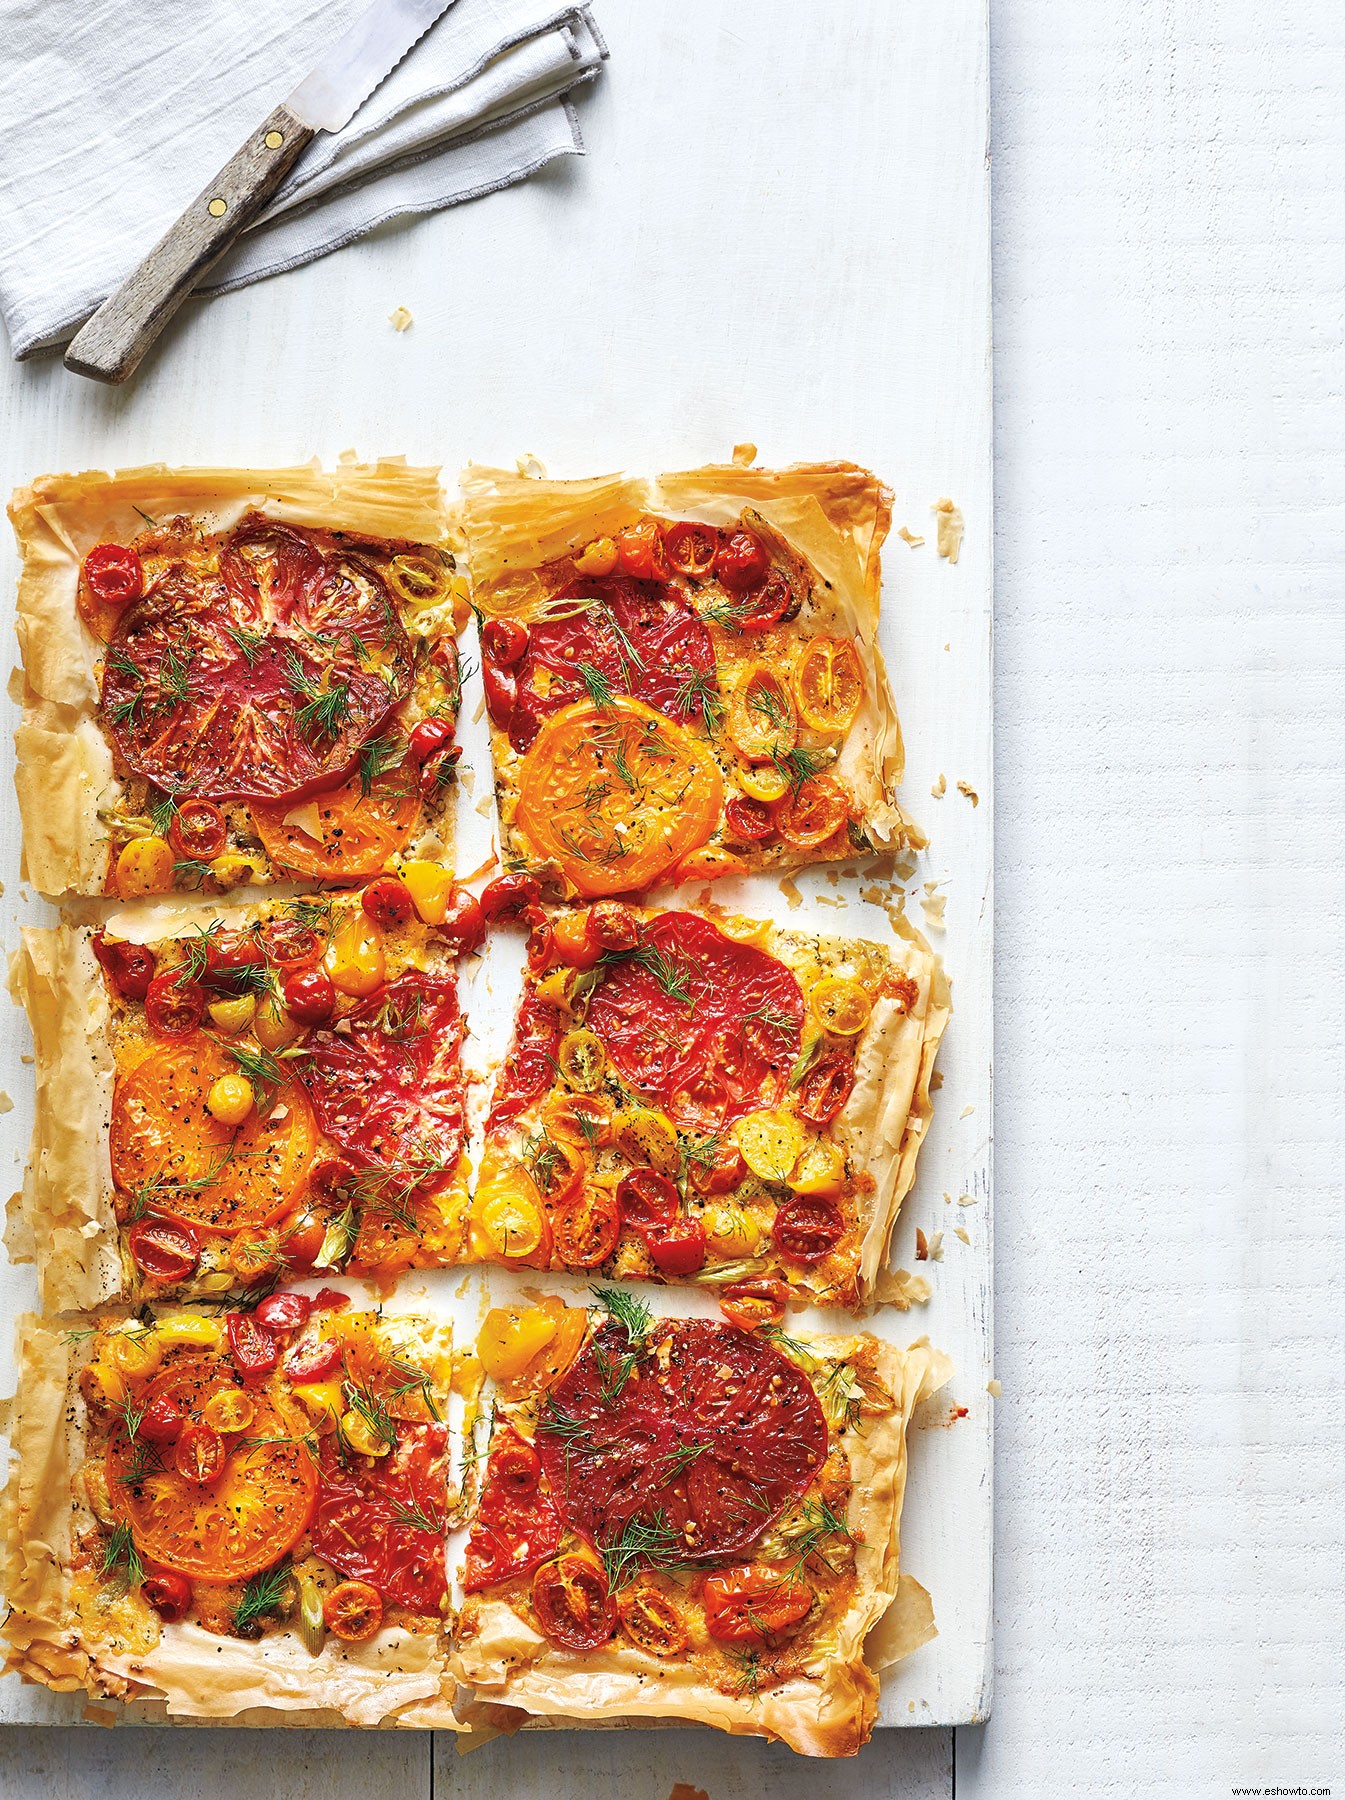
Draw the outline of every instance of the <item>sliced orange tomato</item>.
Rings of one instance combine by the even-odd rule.
[[[708,1575],[701,1584],[701,1597],[706,1610],[706,1627],[718,1642],[761,1647],[777,1645],[795,1631],[812,1608],[814,1597],[812,1588],[786,1568],[763,1565],[745,1565]]]
[[[824,636],[811,639],[804,646],[793,671],[793,685],[800,715],[809,728],[822,732],[843,733],[848,730],[858,712],[864,693],[863,670],[855,645],[848,639]]]
[[[551,1228],[544,1202],[528,1169],[497,1145],[487,1144],[471,1209],[471,1240],[476,1259],[514,1265],[548,1267],[551,1247]]]
[[[625,1590],[618,1598],[617,1609],[622,1629],[636,1648],[658,1657],[665,1658],[680,1654],[687,1646],[689,1633],[679,1608],[667,1594],[651,1583],[642,1581]]]
[[[794,747],[797,741],[798,722],[794,699],[784,681],[766,663],[749,664],[737,677],[730,694],[726,718],[726,731],[736,750],[749,763],[768,762]]]
[[[620,1237],[621,1214],[614,1192],[590,1183],[582,1186],[577,1195],[556,1214],[553,1222],[554,1254],[566,1267],[587,1269],[599,1267],[615,1252]]]
[[[797,848],[816,849],[844,826],[850,812],[846,793],[829,776],[819,775],[807,780],[772,808],[776,828],[786,841]]]
[[[404,848],[418,814],[417,795],[376,783],[367,796],[357,778],[307,800],[270,806],[254,803],[251,808],[255,826],[269,860],[295,875],[341,880],[381,874],[388,859]]]
[[[723,778],[710,749],[689,731],[637,699],[617,696],[600,708],[584,700],[563,708],[545,720],[520,769],[516,822],[543,858],[554,860],[570,887],[585,897],[647,889],[710,837],[723,806]]]
[[[255,1396],[255,1432],[223,1442],[207,1425],[197,1428],[221,1447],[220,1468],[188,1476],[178,1472],[168,1455],[146,1457],[120,1426],[109,1444],[106,1463],[109,1488],[143,1558],[203,1581],[236,1581],[271,1566],[294,1545],[311,1521],[318,1475],[301,1440],[304,1423],[287,1415],[276,1398],[259,1389]],[[143,1397],[146,1408],[164,1398],[189,1418],[199,1418],[216,1395],[237,1388],[233,1368],[209,1358],[180,1361],[150,1384]]]
[[[613,1132],[614,1105],[603,1093],[568,1092],[555,1095],[545,1106],[542,1117],[552,1137],[574,1144],[600,1149],[611,1143]]]
[[[214,1082],[237,1067],[222,1049],[201,1032],[152,1052],[116,1080],[109,1139],[113,1179],[123,1194],[147,1193],[154,1212],[224,1235],[271,1224],[292,1205],[307,1176],[319,1142],[317,1129],[306,1095],[296,1083],[286,1080],[278,1090],[276,1104],[264,1114],[254,1110],[240,1127],[227,1127],[210,1113],[206,1099]]]
[[[477,1339],[477,1353],[486,1374],[499,1384],[505,1399],[529,1391],[541,1392],[554,1385],[572,1364],[585,1339],[589,1315],[583,1307],[568,1307],[556,1296],[543,1296],[535,1305],[498,1307],[488,1312]]]

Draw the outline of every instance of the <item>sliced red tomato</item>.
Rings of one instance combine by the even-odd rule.
[[[482,893],[480,903],[484,917],[491,924],[516,919],[540,900],[541,891],[540,884],[535,877],[525,873],[515,872],[498,877],[488,883]]]
[[[713,526],[693,521],[682,521],[665,528],[663,538],[665,557],[671,569],[681,575],[699,579],[708,576],[713,568],[720,541],[719,531]]]
[[[518,620],[503,617],[487,620],[482,628],[481,639],[483,655],[491,662],[511,668],[518,663],[526,651],[529,641],[529,627]]]
[[[551,1392],[551,1403],[540,1415],[536,1443],[547,1480],[565,1517],[585,1540],[601,1549],[614,1544],[632,1520],[663,1521],[681,1544],[690,1523],[697,1558],[740,1554],[803,1492],[828,1454],[827,1425],[815,1393],[801,1369],[757,1336],[709,1321],[661,1321],[634,1347],[622,1327],[610,1323],[597,1332]],[[623,1369],[630,1356],[629,1371],[613,1392],[612,1369]],[[548,1422],[560,1416],[567,1422],[563,1431]]]
[[[561,1020],[557,1010],[528,994],[519,1008],[512,1045],[498,1076],[488,1122],[488,1131],[516,1117],[547,1092],[554,1078],[555,1060],[561,1036]]]
[[[414,901],[405,883],[392,875],[375,879],[364,889],[361,900],[362,907],[367,916],[382,929],[390,930],[409,922],[415,911]]]
[[[117,994],[128,1000],[145,1000],[153,980],[157,965],[154,953],[145,946],[122,940],[110,939],[100,930],[91,941],[95,956]]]
[[[177,1437],[172,1460],[174,1470],[184,1480],[203,1487],[212,1484],[222,1473],[225,1461],[225,1448],[223,1438],[208,1425],[203,1423],[191,1423],[186,1425]]]
[[[198,1580],[234,1582],[271,1566],[302,1536],[311,1516],[318,1477],[301,1440],[304,1422],[283,1411],[260,1389],[253,1429],[245,1436],[220,1443],[221,1465],[207,1481],[196,1476],[215,1459],[207,1440],[190,1455],[185,1476],[176,1467],[188,1431],[208,1431],[206,1427],[187,1425],[170,1450],[146,1457],[139,1439],[131,1440],[122,1424],[115,1429],[107,1451],[107,1477],[116,1507],[133,1530],[136,1545],[145,1559]],[[238,1381],[231,1362],[203,1357],[176,1362],[152,1381],[144,1394],[146,1410],[166,1399],[188,1420],[199,1419],[210,1397]]]
[[[651,1258],[661,1273],[676,1277],[693,1274],[703,1268],[707,1254],[707,1239],[704,1226],[698,1219],[681,1218],[652,1224],[644,1233],[645,1243]]]
[[[556,1551],[563,1535],[560,1515],[549,1493],[534,1479],[531,1487],[521,1486],[515,1477],[529,1447],[507,1426],[497,1431],[492,1441],[481,1497],[466,1547],[463,1586],[471,1593],[513,1576],[528,1573]]]
[[[815,1196],[796,1196],[778,1208],[772,1224],[772,1237],[780,1254],[789,1260],[806,1266],[822,1261],[834,1248],[844,1234],[844,1219],[838,1207],[830,1200]]]
[[[394,1172],[423,1169],[426,1183],[451,1175],[465,1142],[465,1086],[460,1053],[465,1029],[453,981],[412,969],[383,986],[342,1019],[340,1030],[325,1027],[308,1032],[298,1069],[322,1128],[357,1168]]]
[[[766,1325],[777,1325],[784,1319],[790,1293],[785,1283],[773,1277],[753,1277],[729,1284],[722,1289],[719,1299],[720,1308],[730,1323],[744,1330],[756,1329]]]
[[[207,1002],[204,988],[195,980],[185,977],[184,970],[171,970],[155,976],[148,986],[145,998],[145,1017],[151,1031],[162,1037],[181,1038],[196,1032],[203,1021]]]
[[[617,1072],[633,1087],[657,1100],[679,1124],[717,1127],[751,1111],[778,1103],[800,1049],[804,998],[792,971],[761,950],[729,938],[707,919],[685,912],[669,912],[652,919],[643,930],[647,951],[615,963],[591,996],[586,1025],[600,1037]]]
[[[246,1379],[254,1378],[268,1372],[275,1367],[279,1359],[279,1347],[274,1337],[251,1315],[234,1312],[227,1316],[227,1334],[234,1363],[240,1375]]]
[[[111,543],[102,543],[90,550],[84,559],[83,575],[91,593],[100,604],[119,608],[142,595],[144,587],[144,571],[140,556],[134,548]]]
[[[156,1281],[184,1281],[194,1270],[199,1259],[199,1247],[193,1233],[185,1227],[166,1220],[146,1218],[133,1225],[127,1235],[128,1247],[133,1260],[142,1273]]]
[[[680,1208],[680,1199],[677,1188],[671,1179],[648,1167],[635,1167],[623,1175],[617,1189],[617,1197],[623,1220],[640,1232],[654,1225],[661,1225],[676,1217]]]
[[[576,1196],[557,1212],[553,1220],[553,1254],[564,1266],[585,1269],[598,1267],[615,1252],[620,1237],[621,1215],[615,1195],[608,1189],[585,1183]]]
[[[567,1649],[582,1651],[594,1650],[611,1639],[616,1629],[616,1616],[604,1568],[593,1556],[569,1553],[543,1564],[534,1575],[531,1598],[543,1633]]]
[[[848,1099],[854,1082],[855,1068],[853,1057],[842,1052],[825,1054],[810,1068],[800,1084],[798,1092],[798,1111],[804,1119],[820,1127],[829,1124],[839,1113]]]
[[[104,665],[101,715],[125,764],[168,794],[274,802],[327,788],[350,772],[362,746],[378,733],[393,707],[410,691],[414,664],[410,641],[376,568],[338,546],[322,549],[312,533],[252,514],[231,531],[220,548],[217,574],[198,556],[172,562],[119,618]]]
[[[509,723],[510,744],[521,753],[532,744],[544,719],[576,700],[596,698],[604,691],[636,697],[679,723],[704,721],[704,694],[717,692],[714,651],[708,629],[682,595],[672,588],[617,576],[606,578],[577,578],[551,598],[555,617],[546,615],[532,622],[527,646],[515,668],[516,688]]]
[[[320,1480],[311,1534],[314,1551],[344,1575],[373,1587],[383,1598],[419,1614],[437,1614],[445,1591],[445,1535],[447,1528],[447,1426],[440,1422],[416,1423],[398,1421],[396,1453],[367,1466],[343,1468],[331,1438],[324,1439],[320,1456]]]
[[[183,860],[210,861],[223,851],[226,841],[226,826],[224,817],[219,808],[209,801],[188,798],[176,809],[169,830],[169,841],[177,856]]]
[[[323,948],[322,941],[316,932],[296,919],[277,917],[266,922],[261,928],[260,943],[265,960],[282,974],[311,965],[318,960]]]
[[[705,1578],[701,1590],[709,1634],[720,1642],[763,1647],[776,1646],[795,1633],[814,1605],[813,1589],[786,1566],[750,1565],[718,1572]]]
[[[454,955],[466,955],[479,949],[485,938],[486,921],[480,904],[467,888],[455,885],[451,890],[444,918],[435,928],[436,934],[447,946]]]
[[[790,574],[778,565],[770,569],[761,585],[755,588],[742,599],[735,610],[735,627],[741,633],[764,631],[775,624],[795,618],[801,609],[803,597]]]
[[[281,984],[281,994],[285,1010],[301,1024],[312,1027],[325,1025],[331,1018],[336,1008],[336,990],[329,974],[322,968],[312,967],[298,969],[286,976]]]

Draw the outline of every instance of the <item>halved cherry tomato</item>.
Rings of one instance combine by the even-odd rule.
[[[486,1256],[512,1264],[546,1265],[550,1248],[550,1225],[540,1193],[528,1169],[499,1151],[499,1147],[488,1142],[478,1176],[476,1193],[472,1203],[472,1223],[481,1240],[481,1249]]]
[[[234,988],[239,971],[259,968],[264,961],[264,952],[259,938],[251,931],[246,932],[214,930],[208,935],[204,948],[206,966],[204,978],[206,986],[228,990]]]
[[[837,976],[825,976],[808,990],[809,1007],[819,1024],[829,1033],[839,1036],[853,1038],[863,1031],[871,1015],[872,1005],[868,992],[857,982]]]
[[[611,1142],[614,1111],[613,1103],[604,1095],[573,1092],[557,1095],[547,1103],[544,1116],[546,1126],[552,1135],[577,1145],[584,1144],[592,1148],[603,1147]]]
[[[292,1268],[301,1269],[310,1267],[319,1255],[326,1236],[327,1223],[320,1213],[306,1210],[289,1216],[278,1228],[280,1248],[283,1261]]]
[[[757,842],[768,838],[775,829],[774,820],[768,807],[760,801],[744,796],[733,796],[725,805],[725,816],[732,835],[747,842]]]
[[[364,912],[375,924],[384,929],[391,929],[410,921],[415,911],[413,898],[405,882],[390,876],[373,881],[364,889],[361,902]]]
[[[180,1622],[190,1610],[193,1596],[192,1586],[185,1576],[173,1570],[162,1570],[148,1576],[142,1584],[142,1592],[147,1602],[166,1623]]]
[[[311,1303],[307,1297],[293,1293],[275,1293],[262,1300],[255,1310],[255,1319],[267,1332],[286,1332],[300,1329],[308,1321],[311,1311]]]
[[[669,565],[677,573],[686,576],[700,578],[707,576],[712,570],[719,547],[719,533],[715,527],[694,521],[682,521],[667,527],[663,534],[664,551]]]
[[[154,977],[157,965],[154,953],[146,946],[122,940],[110,939],[100,930],[91,941],[96,958],[117,993],[126,1000],[145,1000]]]
[[[488,883],[481,896],[480,905],[485,919],[492,924],[508,919],[518,918],[526,908],[536,905],[540,899],[540,884],[533,876],[523,873],[511,873],[497,878]]]
[[[145,999],[146,1021],[152,1031],[161,1036],[175,1038],[188,1036],[199,1028],[204,1018],[207,1002],[206,990],[195,980],[182,978],[179,972],[171,970],[155,976],[149,985]]]
[[[536,1490],[541,1476],[540,1459],[534,1447],[511,1432],[491,1453],[489,1467],[491,1476],[505,1492],[515,1495],[529,1494]]]
[[[844,1220],[838,1207],[826,1198],[798,1196],[784,1203],[777,1211],[772,1224],[772,1237],[781,1255],[804,1266],[819,1262],[829,1254],[844,1234]]]
[[[307,1026],[318,1026],[327,1022],[335,1011],[336,993],[331,977],[323,968],[302,969],[287,976],[282,984],[282,998],[285,1009],[298,1021]]]
[[[377,1590],[367,1582],[348,1580],[340,1583],[326,1597],[323,1603],[324,1622],[335,1636],[346,1642],[363,1642],[374,1636],[381,1626],[383,1615],[383,1601]]]
[[[279,1347],[274,1337],[247,1314],[234,1312],[227,1315],[227,1333],[232,1356],[239,1373],[246,1379],[266,1373],[275,1368],[279,1359]]]
[[[228,1261],[230,1267],[244,1285],[250,1285],[275,1271],[282,1261],[279,1233],[272,1228],[258,1227],[246,1227],[236,1233],[228,1247]]]
[[[794,618],[801,609],[802,598],[787,572],[777,566],[770,570],[761,586],[740,604],[739,615],[734,622],[738,631],[745,634],[769,629],[774,624]]]
[[[794,747],[797,740],[797,715],[792,695],[780,676],[763,661],[747,665],[735,682],[730,694],[726,722],[727,733],[738,752],[747,762],[765,762],[781,756]]]
[[[596,1268],[606,1261],[616,1250],[620,1235],[621,1213],[615,1196],[609,1189],[586,1183],[575,1198],[559,1210],[553,1221],[554,1253],[566,1267]]]
[[[134,548],[104,542],[90,550],[84,559],[83,572],[90,591],[101,604],[119,608],[142,596],[144,589],[144,569],[139,555]]]
[[[454,726],[451,720],[442,716],[432,716],[423,719],[413,728],[408,741],[408,752],[413,762],[418,766],[426,764],[430,758],[450,745],[454,737]]]
[[[205,1423],[192,1423],[184,1426],[176,1441],[173,1460],[174,1469],[182,1479],[200,1486],[208,1486],[218,1478],[223,1470],[226,1458],[225,1446],[219,1434]]]
[[[428,757],[420,769],[417,783],[418,791],[422,798],[428,801],[438,798],[449,783],[462,754],[461,746],[445,746]]]
[[[202,1410],[202,1421],[222,1437],[240,1434],[252,1423],[256,1415],[256,1407],[250,1396],[240,1388],[224,1388],[209,1396]]]
[[[731,1192],[742,1182],[747,1172],[743,1157],[735,1142],[730,1139],[721,1140],[715,1139],[710,1147],[710,1156],[703,1153],[688,1159],[688,1177],[696,1191],[706,1196],[716,1196]]]
[[[169,1396],[161,1395],[146,1407],[141,1417],[137,1435],[157,1444],[168,1444],[176,1441],[184,1426],[185,1417],[180,1406]]]
[[[638,1167],[628,1171],[620,1180],[616,1193],[623,1221],[642,1232],[651,1227],[663,1225],[677,1216],[680,1204],[678,1192],[672,1180],[649,1167]]]
[[[823,1056],[808,1071],[799,1087],[797,1105],[800,1115],[809,1122],[820,1127],[829,1124],[839,1113],[848,1099],[853,1086],[855,1071],[853,1057],[838,1051]]]
[[[592,934],[589,911],[560,912],[552,921],[552,949],[556,961],[577,969],[590,968],[597,962],[601,953],[601,946]]]
[[[487,660],[483,663],[481,678],[489,715],[493,723],[501,729],[507,729],[511,720],[518,700],[518,681],[514,671]]]
[[[780,1280],[769,1277],[755,1277],[728,1284],[720,1293],[719,1304],[724,1316],[733,1324],[744,1330],[751,1330],[766,1325],[778,1325],[784,1318],[789,1295],[788,1287]]]
[[[294,875],[345,882],[379,874],[387,861],[405,847],[420,811],[418,797],[395,779],[395,773],[381,779],[376,776],[367,794],[358,777],[315,796],[306,806],[296,808],[290,801],[271,806],[254,803],[250,812],[269,860]]]
[[[623,952],[634,949],[639,943],[641,934],[641,919],[632,907],[621,901],[607,899],[597,901],[589,910],[587,928],[590,938],[604,950]]]
[[[468,889],[455,885],[451,890],[444,918],[435,929],[437,934],[447,945],[454,955],[464,955],[478,950],[484,940],[486,927],[485,916],[479,903]]]
[[[706,1230],[699,1219],[684,1218],[657,1223],[646,1228],[643,1235],[650,1255],[657,1268],[666,1275],[679,1276],[695,1273],[705,1265],[707,1251]]]
[[[854,643],[848,639],[823,636],[808,640],[794,669],[793,682],[801,716],[809,727],[822,732],[841,733],[847,731],[855,719],[864,693],[863,670]]]
[[[769,555],[764,544],[752,532],[740,528],[720,538],[714,559],[714,572],[721,584],[731,592],[741,593],[762,586],[770,566]]]
[[[555,933],[551,922],[543,916],[532,922],[526,949],[527,967],[535,973],[541,973],[555,961]],[[540,908],[530,908],[526,910],[540,912]]]
[[[226,844],[226,826],[223,813],[211,802],[199,799],[184,799],[175,811],[169,830],[169,841],[179,859],[209,861],[221,854]]]
[[[520,621],[507,618],[494,618],[486,621],[482,629],[481,638],[483,654],[489,661],[507,667],[513,667],[521,660],[528,647],[530,633],[527,625]]]
[[[297,1385],[313,1384],[325,1380],[336,1371],[342,1361],[341,1342],[335,1338],[328,1338],[314,1345],[294,1351],[285,1363],[285,1374],[291,1383]],[[347,1296],[341,1295],[342,1302],[348,1304]],[[330,1294],[334,1290],[321,1290]]]
[[[153,1218],[142,1220],[132,1226],[127,1235],[127,1243],[132,1259],[141,1272],[155,1280],[166,1281],[184,1281],[195,1269],[200,1255],[195,1237],[185,1226]]]
[[[585,1162],[576,1144],[567,1140],[552,1138],[544,1142],[528,1164],[530,1174],[539,1193],[550,1209],[561,1207],[573,1197],[585,1172]]]
[[[786,798],[774,804],[772,810],[777,829],[787,842],[798,848],[815,849],[845,826],[850,805],[843,790],[829,776],[819,775],[806,780]]]
[[[635,1582],[618,1597],[617,1608],[622,1628],[632,1643],[639,1649],[657,1657],[678,1656],[687,1646],[689,1634],[681,1613],[672,1599],[650,1582]]]
[[[532,1601],[544,1634],[564,1647],[575,1650],[593,1650],[611,1639],[617,1624],[608,1584],[602,1565],[590,1556],[571,1553],[543,1564],[532,1578]]]
[[[617,532],[615,539],[618,564],[622,572],[637,579],[654,580],[661,576],[664,571],[663,545],[661,527],[656,519],[646,518]]]
[[[720,1642],[761,1646],[776,1645],[793,1633],[812,1609],[815,1594],[809,1584],[793,1575],[789,1569],[762,1565],[745,1565],[708,1575],[701,1584],[701,1596],[706,1612],[706,1624],[710,1635]]]

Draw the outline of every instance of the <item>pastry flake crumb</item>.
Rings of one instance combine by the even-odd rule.
[[[931,1092],[936,1092],[940,1090],[944,1084],[943,1071],[936,1069],[931,1075],[929,1083],[929,1088]]]
[[[742,467],[748,467],[755,461],[757,454],[757,447],[754,443],[747,442],[734,445],[732,455],[732,461],[735,466]]]
[[[974,1105],[967,1105],[962,1110],[959,1117],[964,1119],[970,1116],[974,1113],[975,1109]]]
[[[790,910],[797,910],[802,904],[803,896],[796,883],[789,877],[782,877],[778,885],[780,892],[785,899]]]
[[[928,1260],[932,1262],[940,1262],[944,1259],[943,1244],[943,1233],[941,1230],[930,1233],[927,1242]]]
[[[952,564],[957,564],[964,531],[964,520],[960,511],[951,499],[946,497],[938,500],[933,509],[936,516],[936,546],[938,554]]]
[[[517,459],[516,465],[519,476],[526,478],[541,479],[546,478],[546,467],[534,453],[528,453]]]
[[[902,1268],[894,1272],[884,1271],[880,1273],[873,1296],[875,1301],[882,1304],[889,1304],[901,1311],[909,1311],[912,1305],[924,1305],[930,1300],[933,1290],[927,1278]]]
[[[932,797],[941,798],[946,794],[947,788],[946,774],[941,772],[931,790]]]
[[[924,1231],[917,1227],[915,1234],[915,1256],[917,1261],[923,1261],[928,1260],[928,1242]]]
[[[14,1102],[7,1092],[0,1090],[0,1114],[6,1114],[14,1109]]]
[[[958,791],[969,799],[974,807],[979,805],[979,795],[965,780],[958,780],[957,785]]]
[[[35,1060],[34,1054],[25,1052],[21,1054],[21,1061],[26,1065],[33,1065]]]
[[[926,894],[921,899],[921,907],[925,917],[927,928],[940,932],[946,930],[945,913],[948,896],[941,894]]]
[[[977,1205],[978,1201],[976,1197],[969,1194],[962,1194],[958,1200],[959,1207],[968,1207]]]
[[[986,1392],[996,1399],[1002,1397],[1002,1384],[998,1378],[991,1378],[986,1385]]]
[[[896,534],[912,548],[922,546],[926,541],[924,537],[912,533],[904,524]]]
[[[965,1244],[970,1246],[971,1240],[969,1234],[964,1227],[960,1226],[955,1228],[955,1235]]]
[[[389,316],[389,322],[398,333],[403,333],[413,325],[413,314],[404,306],[398,306]]]

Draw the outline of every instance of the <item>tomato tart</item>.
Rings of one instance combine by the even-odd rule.
[[[879,1694],[876,1664],[895,1659],[935,1634],[927,1594],[898,1567],[908,1424],[915,1405],[949,1379],[950,1363],[923,1342],[903,1351],[870,1335],[795,1338],[769,1326],[748,1330],[724,1321],[658,1319],[625,1289],[598,1289],[601,1306],[557,1347],[573,1309],[503,1308],[487,1316],[477,1348],[484,1367],[495,1379],[491,1434],[465,1555],[454,1668],[478,1703],[503,1703],[546,1718],[677,1720],[778,1739],[805,1755],[853,1755],[870,1735]]]
[[[818,937],[712,911],[648,909],[608,898],[543,916],[534,927],[514,1038],[496,1079],[465,1249],[468,1258],[522,1267],[598,1271],[610,1278],[760,1285],[799,1301],[854,1306],[874,1298],[896,1215],[911,1184],[931,1112],[930,1077],[949,1010],[948,986],[937,958],[914,930],[890,947],[862,940]]]
[[[23,558],[16,619],[23,661],[23,717],[17,733],[17,782],[28,876],[48,896],[226,891],[244,884],[296,878],[346,884],[375,875],[392,854],[441,859],[450,843],[461,680],[455,634],[468,605],[436,472],[390,462],[266,471],[137,469],[121,473],[46,477],[15,495],[10,510]]]
[[[889,525],[891,497],[873,475],[847,464],[825,464],[770,471],[732,465],[639,481],[619,477],[563,482],[471,467],[462,478],[475,607],[481,620],[482,664],[505,852],[567,897],[642,893],[668,882],[842,859],[859,851],[920,846],[925,839],[895,799],[905,760],[901,733],[878,642],[879,551]]]
[[[100,1318],[73,1332],[29,1317],[20,1322],[20,1384],[10,1428],[17,1461],[5,1495],[8,1667],[50,1688],[165,1704],[168,1716],[296,1723],[456,1727],[448,1661],[446,1535],[458,1497],[449,1470],[448,1395],[453,1372],[449,1328],[416,1316],[350,1312],[345,1294],[322,1289],[313,1297],[274,1292],[249,1312],[145,1311],[137,1318]]]
[[[456,987],[456,957],[479,939],[479,908],[438,865],[412,862],[361,890],[213,909],[166,900],[114,912],[100,928],[71,925],[25,931],[12,982],[33,1023],[38,1103],[30,1162],[9,1240],[11,1258],[39,1262],[44,1303],[51,1310],[198,1293],[251,1295],[288,1275],[344,1270],[387,1281],[408,1267],[451,1264],[460,1254],[467,1212],[467,1086],[461,1055],[465,1029]]]

